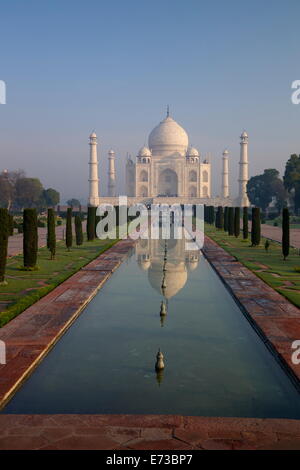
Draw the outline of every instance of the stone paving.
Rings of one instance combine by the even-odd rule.
[[[23,252],[23,234],[17,234],[10,237],[8,241],[8,257],[15,256]],[[38,230],[38,248],[46,246],[47,242],[47,228],[41,227]],[[56,234],[57,240],[63,240],[66,227],[63,225],[56,227]]]
[[[174,450],[178,451],[201,450],[244,450],[267,449],[300,449],[300,422],[295,420],[193,417],[158,415],[0,415],[0,450],[30,449],[35,450],[128,450]]]
[[[267,224],[262,224],[261,227],[261,232],[262,236],[281,243],[282,239],[282,231],[281,227],[271,226]],[[290,232],[290,244],[292,247],[299,248],[300,250],[300,229],[291,229]],[[251,222],[249,225],[249,230],[251,230]]]

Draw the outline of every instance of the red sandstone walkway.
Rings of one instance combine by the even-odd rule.
[[[181,451],[198,450],[215,450],[300,449],[300,421],[292,420],[228,418],[213,418],[155,415],[5,415],[0,415],[0,450],[34,449],[49,450],[173,450]]]
[[[266,224],[262,224],[261,229],[262,235],[265,237],[281,243],[282,239],[282,230],[280,227],[272,226]],[[290,232],[290,245],[296,248],[300,248],[300,229],[291,229]]]
[[[16,234],[16,235],[9,237],[8,246],[8,255],[9,257],[17,255],[23,252],[23,234]],[[47,242],[47,228],[38,228],[38,246],[41,247],[46,246]],[[61,240],[64,238],[65,226],[56,226],[56,232],[57,240]]]
[[[16,235],[9,237],[8,244],[8,257],[14,256],[22,253],[23,249],[23,234],[16,234]],[[47,229],[45,226],[44,228],[40,227],[38,230],[38,247],[40,248],[47,245]],[[56,233],[57,241],[64,240],[65,235],[66,225],[56,226]],[[86,231],[86,223],[84,220],[83,225],[83,230]],[[73,235],[75,232],[75,227],[73,223]]]

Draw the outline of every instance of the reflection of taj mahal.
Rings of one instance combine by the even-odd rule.
[[[173,239],[167,240],[161,239],[155,240],[147,239],[141,239],[136,246],[136,253],[138,264],[143,271],[147,271],[149,282],[153,288],[167,299],[174,297],[185,285],[188,278],[188,273],[197,268],[201,251],[185,251],[185,239]],[[165,241],[167,244],[167,259],[165,265],[164,264]]]
[[[213,198],[211,192],[211,163],[207,157],[203,158],[195,147],[190,146],[187,132],[170,116],[168,111],[166,118],[153,129],[148,138],[148,146],[141,147],[135,160],[128,158],[126,164],[126,177],[127,195],[129,199],[129,204],[146,201],[161,202],[163,198],[175,203],[193,200],[192,203],[203,203],[211,205],[231,205],[248,206],[249,202],[246,193],[246,186],[248,179],[248,134],[244,131],[241,136],[239,170],[239,193],[237,198],[231,198],[229,187],[229,152],[225,150],[222,156],[221,196]],[[101,202],[116,204],[116,188],[115,154],[113,150],[108,151],[108,186],[107,197],[99,197],[98,161],[97,152],[97,135],[93,132],[90,137],[90,186],[89,205],[96,206]],[[160,198],[160,201],[152,201],[156,198]]]

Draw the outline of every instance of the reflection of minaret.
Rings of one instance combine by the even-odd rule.
[[[228,198],[229,196],[229,166],[228,157],[229,153],[227,149],[223,151],[223,158],[222,177],[222,197],[224,198]]]
[[[89,167],[90,165],[89,174],[89,197],[88,204],[91,206],[99,206],[99,189],[98,168],[97,145],[97,136],[94,131],[90,136],[90,140],[89,144],[90,146],[90,156]]]
[[[247,188],[246,188],[248,180],[248,134],[244,131],[241,136],[241,140],[240,145],[241,146],[240,153],[240,159],[239,166],[240,164],[239,181],[239,195],[238,199],[240,207],[248,207],[250,204],[247,194]]]
[[[109,197],[113,197],[116,195],[115,192],[116,181],[115,174],[115,152],[111,149],[108,153],[108,195]]]

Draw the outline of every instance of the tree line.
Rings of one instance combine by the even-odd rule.
[[[11,171],[4,170],[0,175],[0,207],[16,211],[21,210],[24,208],[35,208],[39,210],[45,209],[48,207],[53,207],[58,204],[60,200],[60,196],[59,192],[52,188],[45,189],[38,178],[27,177],[23,170]]]
[[[265,169],[263,174],[257,175],[250,178],[247,184],[247,191],[248,197],[252,205],[258,206],[265,212],[273,200],[278,213],[280,213],[284,207],[290,206],[294,211],[295,215],[300,215],[300,155],[292,154],[286,164],[283,179],[280,178],[279,173],[276,169]]]

